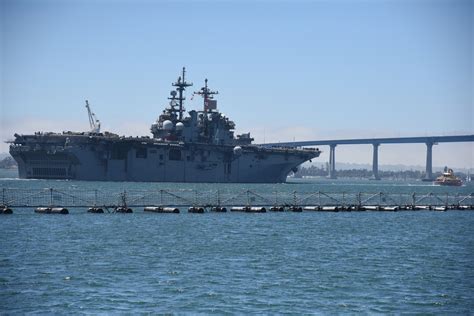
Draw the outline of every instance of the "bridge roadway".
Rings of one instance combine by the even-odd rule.
[[[373,170],[373,178],[379,180],[380,178],[378,174],[378,147],[382,144],[399,144],[424,143],[427,147],[425,181],[433,181],[432,168],[432,146],[441,143],[466,142],[474,142],[474,135],[456,135],[454,136],[435,136],[413,137],[372,138],[362,139],[350,139],[328,140],[300,141],[259,144],[260,146],[267,147],[294,147],[317,146],[324,146],[326,145],[330,147],[329,168],[329,177],[334,179],[336,178],[335,161],[335,149],[337,145],[352,145],[369,144],[373,145],[373,161],[372,166]]]

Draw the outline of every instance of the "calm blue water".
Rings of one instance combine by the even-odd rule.
[[[179,214],[149,214],[138,211],[132,214],[88,214],[78,208],[65,216],[34,214],[31,209],[14,209],[14,215],[0,217],[0,298],[0,311],[8,313],[41,313],[54,314],[77,313],[242,313],[400,313],[472,314],[474,307],[474,212],[451,211],[445,212],[278,213],[250,214],[233,213]],[[441,188],[422,183],[317,180],[275,185],[244,185],[116,183],[0,179],[0,187],[37,188],[102,188],[125,189],[186,188],[240,190],[250,188],[257,190],[317,191],[428,192],[472,193],[473,187]]]

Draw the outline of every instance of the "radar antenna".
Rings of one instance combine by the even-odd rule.
[[[175,89],[177,90],[179,95],[177,99],[179,103],[179,111],[178,109],[179,115],[179,119],[181,122],[182,118],[182,114],[184,111],[183,106],[183,102],[185,99],[184,95],[183,97],[183,93],[187,87],[194,85],[191,83],[187,83],[185,80],[185,67],[183,67],[182,70],[182,76],[178,77],[178,78],[177,82],[173,83],[172,85],[178,88]]]
[[[196,94],[197,94],[202,96],[204,100],[204,112],[207,112],[208,110],[213,108],[210,101],[214,99],[214,95],[216,95],[220,93],[217,91],[213,91],[208,88],[208,80],[206,77],[205,82],[205,86],[200,89],[201,90],[193,93]],[[216,101],[212,102],[214,105],[215,107],[215,102]]]
[[[90,132],[95,133],[100,133],[100,122],[97,118],[95,114],[91,111],[88,100],[85,100],[86,104],[85,106],[86,106],[88,113],[90,128],[91,128]]]

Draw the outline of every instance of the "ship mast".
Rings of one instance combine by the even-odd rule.
[[[201,88],[201,90],[193,93],[202,96],[204,100],[204,112],[207,112],[209,105],[209,100],[213,100],[214,97],[213,96],[220,93],[217,91],[213,91],[208,88],[208,80],[206,77],[205,82],[205,86]]]
[[[182,72],[182,76],[178,77],[178,78],[177,82],[176,82],[171,85],[175,86],[178,93],[179,94],[177,99],[179,103],[179,119],[181,122],[182,118],[182,114],[184,111],[183,106],[183,102],[185,99],[184,95],[183,97],[183,93],[187,87],[194,85],[191,83],[187,83],[185,80],[185,67],[183,67]]]

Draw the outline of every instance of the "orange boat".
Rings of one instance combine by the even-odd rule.
[[[434,183],[437,185],[452,186],[460,186],[463,184],[462,180],[455,176],[453,170],[446,167],[445,168],[443,174],[436,179]]]

